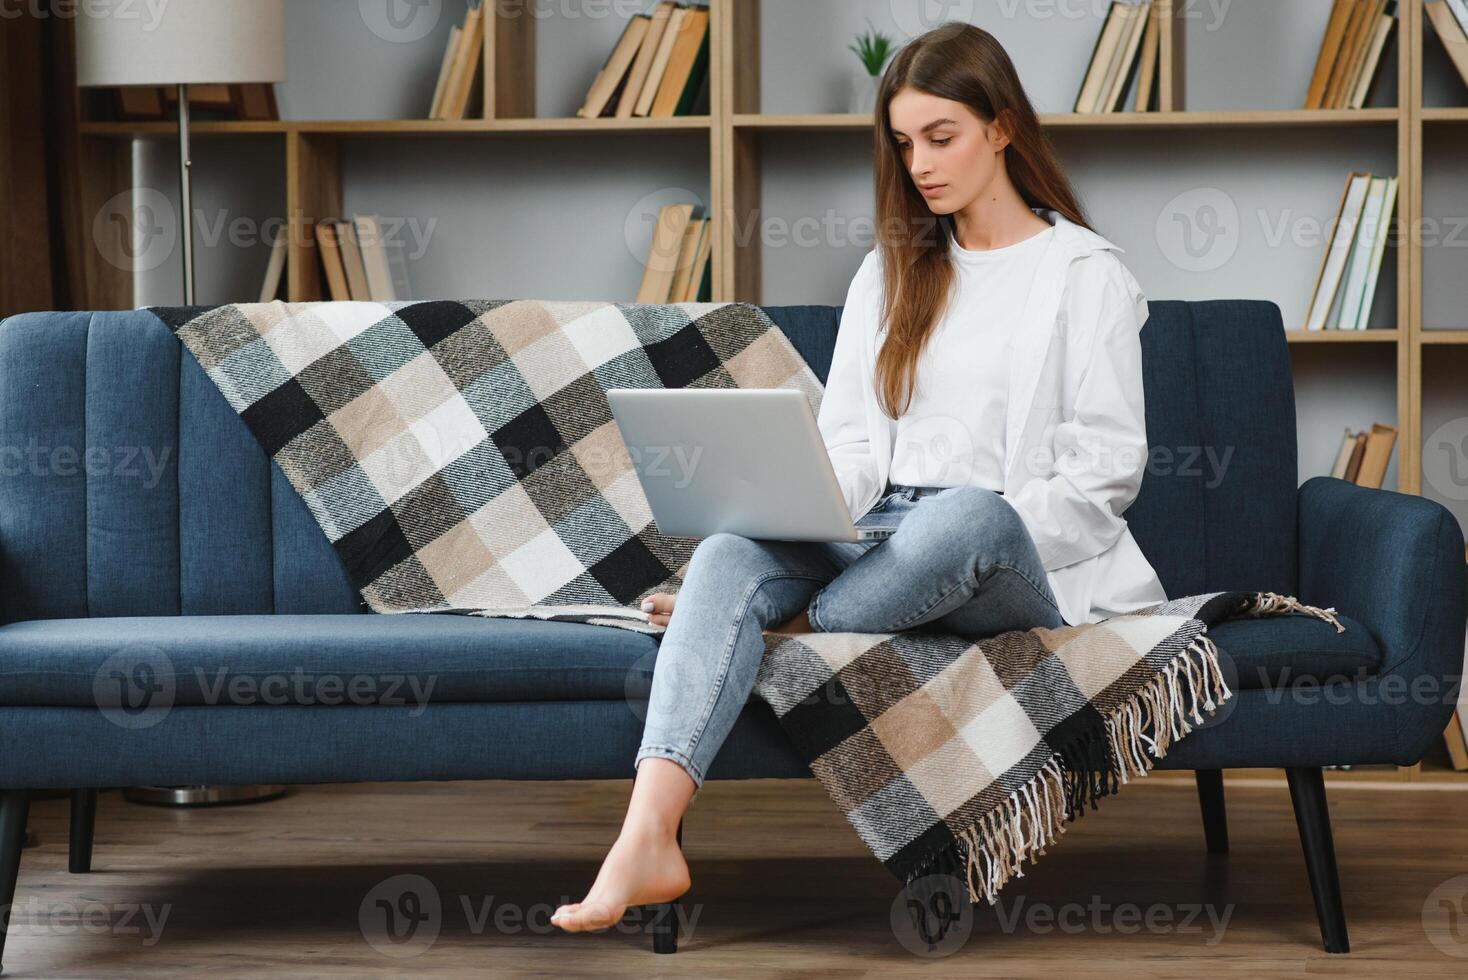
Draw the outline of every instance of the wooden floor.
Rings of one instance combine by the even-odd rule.
[[[617,828],[630,782],[409,784],[303,788],[276,802],[227,809],[174,811],[128,804],[115,791],[101,796],[94,874],[66,874],[66,802],[36,800],[31,821],[41,844],[25,852],[8,955],[6,977],[320,976],[825,977],[1045,976],[1060,977],[1379,975],[1463,977],[1468,970],[1468,798],[1460,786],[1414,789],[1406,784],[1328,788],[1353,952],[1343,957],[1323,953],[1283,777],[1251,780],[1228,790],[1231,854],[1207,857],[1191,780],[1156,776],[1131,784],[1081,820],[991,907],[981,904],[949,934],[958,949],[940,958],[925,956],[901,907],[898,883],[871,857],[814,780],[709,782],[686,819],[684,842],[694,877],[677,955],[657,957],[640,925],[570,936],[546,924],[554,905],[581,898]],[[388,935],[384,907],[419,927]]]

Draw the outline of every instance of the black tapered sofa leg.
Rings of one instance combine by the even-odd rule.
[[[1195,770],[1195,776],[1204,829],[1207,851],[1211,854],[1226,854],[1229,848],[1222,769]]]
[[[1349,942],[1341,896],[1322,769],[1308,766],[1285,768],[1325,951],[1332,953],[1349,953]]]
[[[85,874],[91,871],[97,803],[97,790],[93,788],[78,788],[71,791],[69,851],[68,871],[74,874]]]
[[[650,929],[652,933],[654,953],[669,954],[677,952],[678,932],[678,908],[679,904],[676,900],[672,902],[652,905],[653,917]],[[683,823],[681,819],[676,832],[677,841],[681,848]]]
[[[3,957],[6,938],[10,923],[21,855],[25,839],[29,807],[29,791],[22,789],[0,790],[0,972],[3,972]]]

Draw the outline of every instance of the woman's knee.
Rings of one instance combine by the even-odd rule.
[[[934,504],[929,514],[932,520],[931,531],[945,540],[957,543],[964,552],[978,557],[981,565],[993,560],[1015,561],[1030,556],[1033,551],[1033,544],[1028,531],[1018,513],[1001,494],[983,487],[965,486],[949,488],[924,502]],[[918,508],[913,515],[920,514],[923,508]]]

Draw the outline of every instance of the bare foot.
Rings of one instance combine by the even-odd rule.
[[[646,905],[670,902],[685,893],[691,885],[689,869],[676,839],[670,835],[630,835],[624,831],[610,849],[589,892],[581,902],[560,906],[551,918],[552,923],[569,932],[602,929],[618,923],[629,905]]]

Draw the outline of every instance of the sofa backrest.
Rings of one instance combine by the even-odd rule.
[[[361,612],[366,608],[304,503],[195,361],[157,318],[146,311],[24,314],[0,322],[0,622],[58,617]],[[1260,301],[1155,302],[1143,338],[1149,438],[1157,454],[1127,519],[1170,595],[1237,588],[1295,591],[1295,427],[1288,354],[1277,307]],[[823,381],[828,371],[841,308],[809,306],[766,308]],[[1197,448],[1212,449],[1227,465],[1217,468]]]

